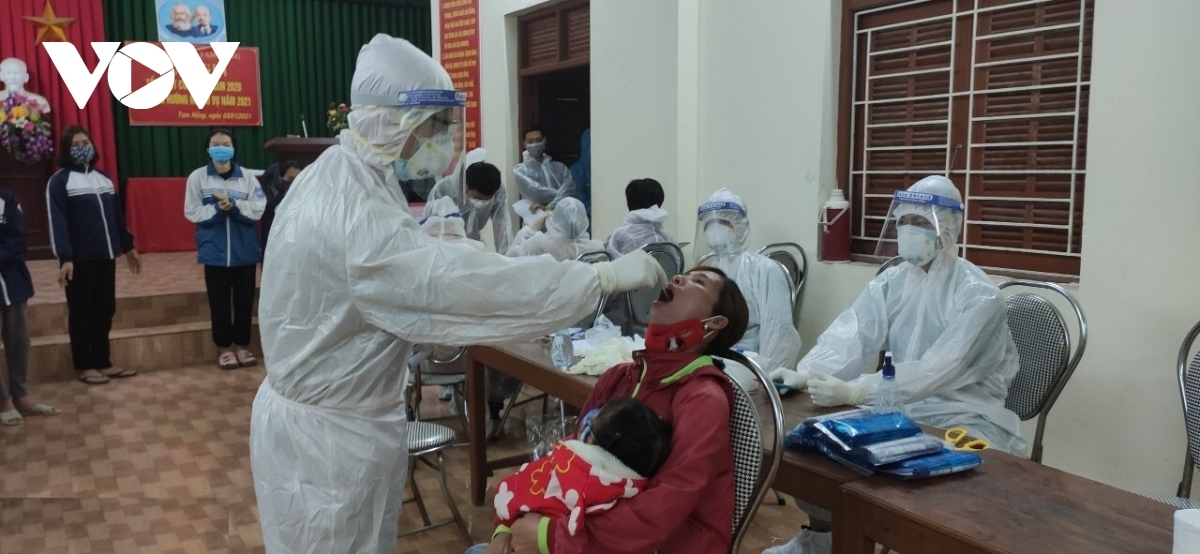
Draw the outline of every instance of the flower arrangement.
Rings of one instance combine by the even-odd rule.
[[[16,94],[10,94],[0,107],[0,144],[20,162],[31,164],[38,163],[48,158],[53,150],[51,125],[40,109],[30,102],[23,96]]]
[[[352,110],[344,103],[339,103],[331,102],[327,111],[327,127],[336,134],[349,126],[347,119],[348,113]]]

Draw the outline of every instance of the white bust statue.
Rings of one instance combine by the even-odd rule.
[[[24,89],[24,85],[29,81],[29,76],[25,62],[17,58],[8,58],[0,62],[0,80],[4,85],[4,89],[0,91],[0,102],[7,100],[10,94],[17,94],[27,99],[30,104],[45,114],[50,112],[50,105],[44,97],[28,91]]]

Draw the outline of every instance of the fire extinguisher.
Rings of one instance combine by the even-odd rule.
[[[831,193],[829,198],[822,208],[820,223],[822,231],[822,260],[826,262],[850,262],[851,246],[851,233],[849,211],[850,205],[840,188],[835,188]]]

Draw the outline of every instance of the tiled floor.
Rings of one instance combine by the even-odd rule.
[[[117,260],[117,298],[124,298],[190,292],[201,292],[205,290],[202,266],[198,265],[195,252],[179,252],[175,253],[154,253],[142,255],[143,268],[140,275],[132,275],[125,257]],[[59,264],[54,260],[37,260],[28,263],[36,293],[30,304],[65,302],[65,294],[57,283]]]
[[[0,429],[0,552],[29,553],[140,553],[263,552],[249,468],[248,430],[251,401],[264,374],[263,369],[223,372],[206,366],[153,372],[95,388],[72,382],[38,386],[34,391],[38,400],[59,406],[65,413],[53,418],[28,418],[23,426]],[[798,528],[804,516],[793,504],[781,508],[772,503],[762,508],[752,526],[742,552],[758,552],[776,537],[788,536]],[[472,507],[468,501],[466,451],[460,448],[448,452],[451,488],[477,542],[491,535],[491,509]],[[460,553],[467,543],[452,525],[403,539],[396,552]],[[418,468],[418,481],[433,520],[449,518],[433,471]],[[510,424],[509,438],[493,447],[498,455],[512,454],[519,447],[520,417]],[[405,505],[400,528],[415,528],[420,521],[414,506]],[[446,409],[430,393],[423,408],[428,416]]]

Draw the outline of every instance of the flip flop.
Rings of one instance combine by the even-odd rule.
[[[257,359],[250,351],[242,349],[236,352],[236,357],[240,367],[251,367],[257,365]]]
[[[25,416],[53,416],[62,413],[55,407],[43,404],[37,404],[29,410],[19,412]]]
[[[230,370],[240,368],[236,355],[232,352],[222,352],[218,358],[218,367],[223,370]]]
[[[22,415],[18,410],[14,409],[6,412],[0,412],[0,426],[13,426],[20,425],[23,421]]]
[[[138,371],[132,369],[126,368],[117,369],[116,371],[111,371],[115,368],[110,368],[107,370],[101,370],[102,375],[110,379],[116,379],[132,377],[138,375]]]
[[[102,375],[85,375],[77,378],[77,380],[86,384],[91,385],[100,385],[109,383],[110,379],[106,376]]]

